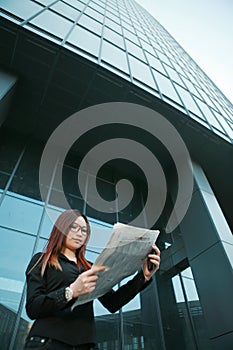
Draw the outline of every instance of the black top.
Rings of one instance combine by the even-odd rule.
[[[75,301],[74,299],[67,303],[65,297],[65,288],[71,284],[84,271],[83,267],[79,270],[76,264],[68,259],[62,254],[59,255],[59,262],[62,268],[62,271],[48,265],[42,278],[41,275],[41,262],[32,269],[42,254],[37,252],[32,258],[29,264],[26,272],[27,278],[27,290],[26,309],[28,316],[32,319],[36,319],[30,331],[30,336],[40,336],[47,337],[58,340],[73,346],[88,343],[95,343],[95,328],[93,306],[93,301],[77,306],[71,311],[71,307]],[[136,296],[136,294],[145,288],[150,282],[146,282],[142,270],[135,277],[126,284],[120,287],[117,291],[111,290],[98,299],[110,312],[114,313]]]

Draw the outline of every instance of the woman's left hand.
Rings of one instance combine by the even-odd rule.
[[[149,253],[147,258],[144,262],[142,267],[144,276],[146,280],[149,280],[155,272],[159,269],[160,263],[160,252],[159,248],[155,245],[152,245],[153,253]],[[152,270],[150,271],[148,268],[148,262],[153,264],[154,265]]]

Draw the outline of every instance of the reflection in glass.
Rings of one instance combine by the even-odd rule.
[[[176,299],[177,307],[179,314],[179,319],[182,325],[182,331],[184,342],[182,349],[189,350],[193,350],[197,349],[204,350],[210,350],[209,338],[207,332],[204,318],[202,308],[200,304],[198,295],[195,283],[192,272],[190,267],[189,267],[180,273],[172,278],[172,282],[175,295]]]
[[[197,300],[199,300],[194,280],[191,269],[190,267],[185,270],[181,272],[181,274],[183,281],[186,294],[187,298],[188,301]]]

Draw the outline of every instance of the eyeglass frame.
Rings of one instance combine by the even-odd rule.
[[[84,236],[86,236],[88,233],[88,229],[85,225],[85,227],[80,226],[79,224],[75,224],[75,227],[74,224],[71,224],[69,227],[69,228],[72,232],[76,233],[80,230],[81,230],[81,234]]]

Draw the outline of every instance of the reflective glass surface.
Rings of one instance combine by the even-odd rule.
[[[9,1],[4,1],[4,3],[2,5],[5,10],[8,11],[16,16],[21,18],[25,20],[29,18],[36,13],[42,10],[44,8],[38,4],[34,3],[29,0],[24,0],[24,3],[22,7],[22,4],[17,0],[7,0]]]
[[[72,7],[65,3],[61,2],[57,2],[52,6],[50,8],[55,11],[59,13],[59,14],[68,18],[69,19],[74,21],[77,20],[78,16],[80,15],[80,11],[79,11],[73,7]]]
[[[97,35],[101,35],[102,29],[102,24],[101,24],[95,20],[88,16],[84,15],[83,14],[78,22],[78,24],[82,26],[87,30],[89,30],[97,34]]]
[[[208,338],[203,311],[200,302],[192,272],[191,268],[189,266],[179,274],[174,276],[172,279],[172,283],[175,295],[176,300],[176,304],[177,310],[179,314],[179,321],[176,322],[182,322],[182,327],[184,334],[182,348],[187,350],[196,349],[195,343],[199,342],[198,343],[198,349],[203,350],[211,350],[211,345]],[[171,323],[175,321],[174,316],[171,319]]]
[[[78,0],[63,0],[64,3],[66,3],[71,6],[75,9],[81,11],[83,11],[86,5],[84,5],[86,4]]]
[[[111,70],[117,77],[119,84],[113,80],[111,84],[124,91],[125,87],[119,77],[126,79],[134,102],[154,100],[162,97],[161,105],[167,103],[194,119],[193,123],[199,123],[226,140],[233,136],[232,105],[197,65],[157,22],[133,0],[82,0],[10,0],[1,2],[5,16],[9,21],[19,17],[23,23],[16,35],[31,29],[33,35],[47,37],[46,45],[50,51],[51,40],[55,43],[55,36],[62,40],[56,40],[56,45],[65,45],[51,50],[51,56],[57,51],[65,51],[64,55],[76,54],[77,60],[85,58],[93,61],[83,64],[83,74],[76,76],[72,66],[69,73],[63,72],[61,67],[53,87],[60,82],[64,83],[63,76],[77,88],[77,99],[75,107],[80,106],[81,93],[88,93],[92,80],[94,71],[109,74],[104,68]],[[3,201],[0,207],[0,319],[0,336],[2,349],[9,349],[9,343],[16,330],[15,349],[22,349],[22,341],[28,330],[29,320],[25,312],[23,290],[25,283],[25,269],[33,252],[42,250],[50,233],[53,224],[50,215],[55,219],[61,211],[62,192],[57,187],[56,175],[52,185],[46,212],[40,198],[38,179],[38,171],[40,156],[29,146],[14,174],[13,170],[25,143],[25,137],[19,142],[13,137],[9,138],[9,143],[4,146],[5,136],[1,134],[0,165],[0,197]],[[192,350],[197,342],[200,350],[209,350],[203,313],[191,269],[187,268],[172,277],[164,272],[158,284],[156,278],[150,289],[137,296],[118,313],[111,315],[97,300],[94,304],[100,350],[114,350],[123,348],[122,340],[126,350],[141,349],[152,350],[156,342],[156,348],[165,348],[159,343],[164,338],[166,347],[173,350],[176,343],[177,349]],[[98,214],[102,222],[97,220],[97,210],[86,203],[76,185],[77,169],[64,166],[64,186],[70,206],[77,208],[89,216],[92,229],[92,235],[87,247],[87,259],[94,261],[109,239],[113,222],[117,220],[127,223],[141,208],[141,189],[137,188],[136,203],[131,203],[116,216],[115,208],[111,208],[114,214]],[[206,193],[206,202],[213,210],[213,223],[224,236],[224,248],[231,264],[233,252],[226,226],[221,223],[222,213],[217,210],[215,198]],[[106,198],[112,198],[115,194],[115,185],[99,177],[99,187]],[[17,53],[19,40],[13,58],[19,65],[19,76],[26,59],[32,52]],[[98,92],[95,85],[83,104],[92,105]],[[60,103],[59,99],[68,96],[65,85],[55,95],[53,103]],[[87,186],[87,201],[91,202],[94,196]],[[3,193],[12,174],[13,177],[7,193]],[[94,63],[102,67],[95,66],[88,72],[87,66]],[[46,83],[40,88],[38,78],[38,89],[46,91]],[[21,44],[27,49],[30,38]],[[41,99],[41,109],[49,101]],[[44,66],[52,67],[53,62],[49,60]],[[36,63],[43,59],[43,55],[38,55]],[[21,317],[19,327],[16,318],[17,314]],[[67,45],[61,41],[68,35]],[[27,83],[30,84],[31,77],[26,74]],[[20,125],[20,116],[16,113],[15,117]],[[38,43],[43,50],[42,37]],[[113,92],[109,89],[104,97]],[[54,116],[58,124],[60,117]],[[46,133],[51,132],[44,126]],[[86,179],[91,177],[84,173]],[[115,98],[114,92],[110,98]],[[30,65],[26,72],[30,72]],[[33,124],[33,117],[29,122]]]
[[[128,53],[130,53],[130,54],[135,56],[137,58],[145,62],[145,57],[141,48],[130,41],[128,40],[126,40],[126,45]]]
[[[163,94],[172,99],[178,103],[181,103],[180,99],[171,83],[170,79],[167,78],[161,74],[153,70],[153,73],[157,82],[157,83],[162,94]]]
[[[0,222],[1,226],[6,227],[20,231],[30,233],[36,236],[39,225],[42,212],[42,208],[40,205],[26,201],[26,197],[20,196],[16,199],[14,194],[10,195],[5,197],[0,207],[0,214],[1,220]],[[17,209],[20,207],[20,210]]]
[[[166,74],[165,70],[164,69],[162,64],[159,59],[158,59],[154,56],[146,52],[146,56],[150,65],[155,69],[164,74]]]
[[[79,26],[75,26],[75,27],[72,31],[67,40],[67,42],[72,44],[93,55],[98,57],[100,41],[100,37]]]
[[[126,52],[115,46],[104,40],[103,39],[102,48],[102,52],[101,56],[103,61],[105,61],[121,70],[129,74]]]
[[[107,27],[104,27],[103,37],[112,43],[118,46],[122,49],[124,49],[124,44],[123,39],[121,35],[112,30]]]
[[[133,78],[135,78],[150,86],[151,87],[156,89],[156,85],[155,84],[150,70],[147,64],[144,63],[140,61],[134,57],[130,55],[129,54],[129,59],[131,71],[132,72]]]
[[[123,49],[126,44],[132,71],[131,82],[148,91],[148,85],[155,88],[151,74],[145,66],[144,80],[141,72],[143,66],[134,60],[132,56],[150,65],[154,69],[166,75],[182,88],[177,89],[181,99],[193,118],[208,128],[210,128],[219,135],[225,138],[224,133],[232,134],[232,125],[225,122],[222,117],[232,121],[232,105],[188,55],[151,16],[133,1],[128,2],[92,0],[88,2],[76,0],[66,0],[62,1],[42,0],[35,1],[23,0],[23,6],[16,0],[4,2],[4,9],[18,18],[29,20],[33,16],[30,23],[43,30],[39,33],[51,40],[58,38],[63,39],[71,28],[71,22],[78,20],[83,29],[77,27],[72,31],[68,42],[87,53],[79,53],[91,60],[100,55],[98,37],[94,36],[89,32],[97,33],[97,36],[102,36],[102,25],[105,25],[104,37],[115,45]],[[107,53],[104,45],[103,54],[106,60],[112,67],[106,68],[127,79],[127,75],[123,74],[113,67],[119,68],[128,74],[128,67],[122,54],[118,52],[117,56],[122,57],[123,63],[116,64],[116,60],[111,53]],[[172,105],[172,101],[180,103],[179,97],[171,84],[166,82],[163,77],[158,77],[158,85],[161,85],[161,92],[166,96],[164,100]],[[206,103],[220,115],[217,122],[205,107]],[[205,104],[194,102],[190,92],[197,97],[204,100]],[[75,51],[72,46],[64,45],[70,50]],[[44,10],[46,6],[50,6],[55,13],[48,9]],[[207,117],[210,124],[206,123],[203,114]],[[25,23],[26,28],[33,30],[30,26]],[[223,120],[225,126],[219,126]],[[201,114],[199,107],[204,109]],[[125,44],[122,37],[125,36]],[[147,57],[146,61],[143,50]]]
[[[34,238],[33,237],[19,232],[1,228],[0,261],[0,289],[1,297],[0,295],[1,303],[3,304],[8,308],[12,309],[16,312],[18,308],[23,288],[25,277],[24,273],[27,265],[32,253],[33,249]],[[7,250],[10,254],[5,254]]]
[[[31,20],[30,23],[60,38],[64,38],[65,36],[68,32],[72,24],[72,22],[55,13],[54,12],[48,10],[43,12]]]
[[[178,85],[176,85],[176,88],[183,102],[187,109],[188,109],[192,112],[199,116],[199,117],[203,119],[203,115],[202,114],[198,108],[189,92]]]
[[[100,13],[89,7],[85,9],[85,14],[91,17],[97,21],[98,21],[102,23],[104,18],[102,13]]]

